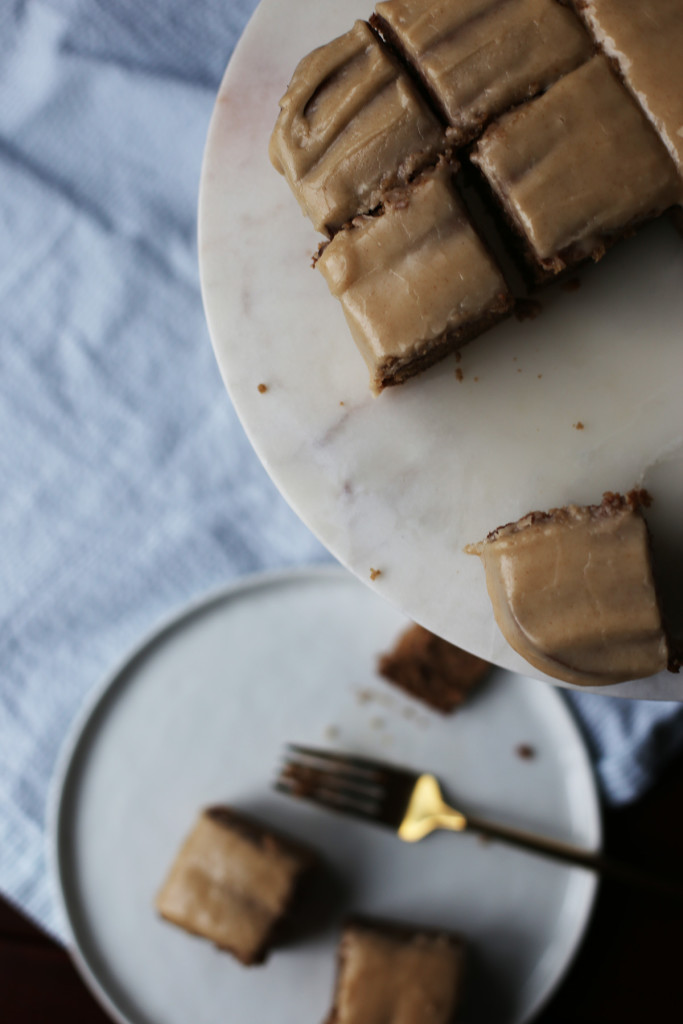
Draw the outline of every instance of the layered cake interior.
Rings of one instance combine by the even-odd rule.
[[[301,206],[317,230],[329,236],[357,214],[371,210],[380,202],[383,190],[406,182],[410,176],[435,158],[445,145],[442,127],[405,72],[364,21],[357,21],[349,32],[312,52],[299,63],[280,105],[281,110],[272,135],[269,152],[272,163],[284,175]]]
[[[334,296],[339,299],[353,337],[370,370],[371,388],[379,393],[386,385],[400,383],[444,356],[507,314],[514,305],[500,270],[475,231],[453,185],[454,166],[442,159],[436,168],[422,174],[411,186],[386,194],[379,214],[356,218],[324,247],[316,263]]]
[[[394,925],[367,918],[357,918],[347,924],[343,931],[339,948],[338,973],[334,1005],[326,1024],[430,1024],[454,1024],[462,985],[464,947],[459,937],[447,932]]]
[[[491,669],[490,663],[452,644],[416,623],[403,631],[392,649],[379,657],[377,670],[381,676],[401,689],[435,709],[444,713],[454,712],[486,677]]]
[[[192,933],[206,938],[248,965],[262,962],[276,939],[278,930],[290,909],[301,882],[314,866],[315,856],[308,849],[273,832],[253,819],[226,806],[205,809],[180,850],[156,901],[157,910],[166,919]]]
[[[634,226],[660,214],[681,198],[681,180],[667,151],[646,117],[611,69],[608,59],[600,54],[558,81],[543,95],[510,112],[491,125],[474,147],[471,160],[484,174],[501,209],[523,242],[524,253],[534,266],[537,279],[561,271],[589,257],[597,260],[605,251],[605,247]]]
[[[464,0],[448,3],[443,0],[385,0],[377,4],[372,23],[418,72],[427,89],[449,124],[449,139],[458,147],[477,136],[488,122],[514,105],[536,94],[589,57],[593,49],[592,43],[575,14],[554,0]]]
[[[600,505],[567,507],[529,514],[518,521],[496,529],[483,542],[469,549],[481,557],[486,573],[486,583],[496,620],[507,642],[532,665],[551,676],[573,684],[597,686],[648,677],[669,667],[670,655],[653,576],[649,534],[640,508],[649,499],[644,491],[632,491],[628,496],[606,493]]]

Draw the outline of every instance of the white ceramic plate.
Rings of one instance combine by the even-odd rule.
[[[206,146],[199,205],[201,279],[209,327],[222,375],[256,452],[293,508],[343,564],[368,583],[370,567],[383,570],[373,585],[397,607],[438,634],[502,666],[546,679],[508,648],[494,622],[479,559],[464,554],[463,546],[532,510],[599,501],[602,493],[645,484],[656,498],[650,518],[660,556],[679,600],[683,560],[678,510],[683,506],[683,344],[683,243],[668,221],[656,224],[612,250],[602,263],[583,272],[578,292],[557,289],[545,295],[542,316],[520,323],[513,319],[463,349],[460,383],[451,358],[409,383],[373,398],[368,389],[366,368],[351,339],[340,308],[309,263],[319,239],[268,159],[267,147],[281,97],[301,55],[348,29],[372,8],[370,0],[263,0],[238,46],[220,89]],[[610,687],[610,694],[683,700],[683,683],[667,672],[653,678]]]
[[[462,806],[596,850],[600,843],[600,819],[592,771],[579,732],[558,692],[535,681],[499,671],[456,716],[445,717],[421,708],[375,676],[375,656],[392,644],[406,619],[339,568],[257,577],[214,595],[183,612],[142,643],[106,683],[67,745],[54,791],[52,837],[55,875],[77,965],[115,1019],[130,1024],[296,1024],[321,1022],[331,1001],[339,923],[344,912],[359,911],[460,930],[472,944],[472,968],[462,1020],[471,1024],[513,1024],[528,1020],[558,984],[583,934],[595,894],[596,878],[585,870],[563,866],[472,836],[435,835],[417,845],[404,845],[389,831],[333,815],[270,790],[284,744],[289,741],[345,748],[435,771]],[[202,805],[222,801],[236,804],[320,849],[344,890],[326,926],[300,944],[273,953],[266,966],[246,969],[213,947],[158,919],[153,900],[181,841]],[[521,742],[534,748],[536,757],[523,760],[515,750]]]

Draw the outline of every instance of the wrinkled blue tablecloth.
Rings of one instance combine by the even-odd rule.
[[[255,3],[251,0],[8,0],[0,6],[0,291],[2,297],[0,365],[0,890],[47,928],[58,932],[45,861],[44,824],[48,784],[61,741],[86,693],[155,622],[193,596],[252,570],[308,563],[329,557],[279,496],[247,442],[218,375],[206,330],[199,292],[196,244],[196,201],[202,152],[216,89],[233,47]],[[625,802],[643,791],[672,752],[683,744],[683,719],[678,706],[629,702],[581,694],[570,698],[587,733],[605,795],[612,802]]]

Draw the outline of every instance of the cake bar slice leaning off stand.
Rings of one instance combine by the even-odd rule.
[[[636,490],[625,496],[606,492],[600,505],[567,507],[529,514],[490,533],[484,541],[466,550],[481,557],[486,573],[486,583],[496,620],[507,642],[532,665],[551,676],[576,685],[599,686],[648,677],[674,665],[662,620],[651,564],[650,538],[640,507],[650,501],[646,492]]]
[[[318,231],[330,236],[351,218],[378,205],[383,189],[407,182],[414,173],[435,160],[445,143],[442,126],[416,90],[409,76],[364,21],[357,21],[350,31],[302,58],[280,103],[281,109],[270,142],[269,154],[274,167],[284,175],[300,205]]]
[[[652,126],[611,68],[606,56],[597,56],[553,85],[546,93],[494,121],[473,148],[471,159],[486,179],[500,210],[516,235],[535,282],[539,283],[587,259],[599,260],[609,245],[638,225],[653,218],[680,201],[683,187],[672,160]]]
[[[411,185],[385,195],[381,211],[374,215],[358,217],[322,247],[316,262],[333,295],[339,299],[354,340],[369,367],[371,389],[376,393],[388,386],[399,384],[430,366],[507,315],[514,304],[500,270],[472,226],[464,206],[453,185],[454,165],[442,159],[435,168],[425,172]]]

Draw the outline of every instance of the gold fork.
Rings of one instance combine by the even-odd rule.
[[[462,832],[473,830],[490,839],[500,840],[555,860],[589,869],[616,880],[668,895],[683,897],[683,884],[645,873],[638,869],[558,840],[487,820],[454,808],[445,802],[439,783],[431,773],[421,773],[363,757],[289,744],[284,764],[274,786],[277,790],[291,796],[309,799],[320,806],[389,827],[405,842],[416,842],[438,829]]]

